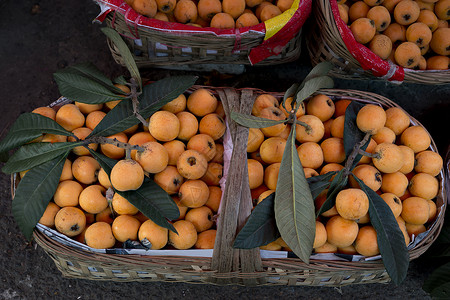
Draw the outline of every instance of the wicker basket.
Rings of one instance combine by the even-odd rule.
[[[356,42],[349,28],[341,19],[339,14],[336,0],[314,0],[312,17],[316,22],[311,26],[315,27],[308,33],[306,45],[313,65],[323,61],[331,61],[335,66],[332,72],[334,76],[346,79],[376,79],[387,80],[395,82],[403,82],[425,84],[446,84],[450,83],[450,69],[444,70],[430,70],[422,71],[418,70],[406,69],[381,59],[365,46]]]
[[[354,261],[311,259],[309,264],[305,264],[300,259],[287,257],[279,258],[260,258],[258,249],[248,250],[252,260],[259,264],[254,271],[245,271],[240,267],[228,272],[222,272],[216,267],[218,258],[224,248],[231,247],[232,243],[226,243],[225,238],[234,241],[236,229],[240,227],[248,216],[250,211],[241,216],[242,205],[252,206],[251,201],[241,201],[249,198],[243,195],[251,190],[247,187],[232,194],[224,192],[218,224],[218,232],[212,257],[133,255],[125,255],[91,252],[64,245],[56,241],[36,229],[33,235],[35,241],[53,260],[57,267],[65,277],[95,280],[124,281],[159,281],[216,284],[261,285],[342,286],[352,284],[377,283],[386,283],[390,281],[381,259],[369,261]],[[437,206],[437,218],[429,227],[427,234],[418,242],[408,247],[410,259],[416,259],[428,249],[438,236],[442,227],[447,204],[444,171],[438,175],[440,187],[436,202]],[[330,89],[320,91],[335,100],[346,99],[368,103],[382,104],[385,108],[399,106],[383,96],[372,93],[359,91]],[[256,95],[264,92],[248,88],[239,90],[228,88],[215,90],[223,102],[229,101],[231,97],[241,102],[240,106],[248,109],[248,100],[253,101]],[[233,178],[242,181],[238,176],[247,176],[246,168],[234,168],[231,162],[225,189],[231,185]],[[13,198],[17,182],[13,175],[11,190]],[[234,109],[231,105],[224,103],[227,114]],[[233,127],[247,130],[235,124],[229,124],[230,131]],[[432,139],[431,149],[437,153],[436,145]],[[227,209],[235,209],[236,214],[226,214]],[[413,125],[422,125],[410,116]],[[280,99],[283,95],[279,93],[271,93]],[[219,225],[225,234],[221,236],[219,232]],[[246,153],[240,157],[246,160]],[[234,248],[233,251],[243,251]],[[231,177],[231,172],[235,172]]]
[[[123,36],[133,55],[138,67],[164,67],[191,66],[211,64],[256,65],[274,65],[296,60],[300,56],[301,46],[301,27],[311,11],[311,0],[299,0],[298,9],[289,13],[285,12],[280,22],[287,21],[286,25],[279,30],[276,34],[266,40],[265,36],[273,26],[266,22],[254,26],[237,29],[230,29],[222,30],[214,28],[199,28],[187,25],[150,19],[139,15],[122,0],[94,0],[103,8],[102,13],[97,19],[101,21],[106,20],[107,26],[114,29]],[[108,39],[108,45],[115,60],[118,64],[125,65],[117,48]]]

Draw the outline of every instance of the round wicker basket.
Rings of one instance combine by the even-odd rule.
[[[309,265],[296,258],[261,258],[262,271],[254,272],[244,272],[240,269],[233,272],[219,272],[210,268],[216,257],[161,256],[100,253],[83,250],[62,244],[35,229],[33,236],[36,242],[52,259],[64,277],[68,277],[93,280],[126,281],[156,281],[221,284],[256,285],[291,285],[314,286],[342,286],[352,284],[377,283],[388,283],[390,279],[381,259],[369,261],[352,261],[311,259]],[[444,220],[445,211],[447,207],[447,194],[445,190],[445,181],[444,170],[438,176],[440,186],[438,195],[436,199],[437,209],[437,216],[434,222],[427,228],[428,232],[423,239],[408,248],[410,260],[416,259],[428,249],[440,233]],[[382,96],[368,92],[349,90],[328,89],[320,91],[334,100],[345,99],[367,103],[375,103],[386,107],[399,107],[396,103]],[[241,89],[234,92],[250,91],[255,94],[263,93],[263,91],[250,89]],[[17,182],[13,176],[11,190],[13,198]],[[417,120],[410,116],[412,124],[422,126]],[[431,150],[437,152],[436,145],[432,139]],[[279,93],[270,93],[277,97],[282,98],[283,94]],[[225,197],[222,201],[230,201]]]
[[[306,37],[306,45],[313,65],[323,61],[331,61],[335,66],[332,72],[334,76],[346,79],[376,79],[423,84],[446,84],[450,83],[450,69],[444,70],[427,70],[423,71],[419,70],[406,69],[385,61],[378,57],[366,47],[356,42],[352,36],[350,31],[340,18],[337,8],[337,4],[336,0],[314,0],[313,6],[312,17],[315,21],[312,25],[315,28],[311,29]]]
[[[249,27],[238,29],[219,30],[215,28],[199,28],[182,24],[167,22],[151,19],[138,15],[125,2],[117,0],[96,0],[100,5],[109,7],[105,20],[107,26],[115,30],[122,35],[129,48],[138,67],[174,67],[182,65],[193,66],[200,64],[205,65],[223,64],[242,65],[276,65],[296,60],[301,54],[301,28],[311,10],[311,0],[300,0],[298,9],[289,16],[290,20],[280,31],[271,38],[266,39],[267,24],[263,23]],[[124,65],[124,61],[116,46],[108,38],[108,45],[115,61],[119,64]],[[254,61],[250,57],[257,48],[267,54],[262,60],[258,59]]]

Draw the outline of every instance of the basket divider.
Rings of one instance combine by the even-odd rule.
[[[244,164],[243,171],[241,198],[238,216],[238,232],[242,229],[251,213],[253,207],[248,178],[248,171],[247,164]],[[240,255],[241,267],[242,273],[252,273],[262,271],[262,261],[261,261],[259,248],[255,248],[251,249],[239,249]],[[255,96],[252,90],[242,90],[241,97],[241,103],[240,112],[244,114],[251,114],[252,107],[255,99]],[[265,282],[264,278],[244,278],[244,285],[257,285]],[[236,135],[242,134],[246,141],[248,140],[249,129],[242,126],[238,126]],[[243,144],[247,146],[247,141]]]
[[[237,232],[244,224],[251,212],[252,205],[248,183],[247,167],[247,154],[246,150],[248,135],[248,128],[239,125],[231,120],[230,116],[233,111],[249,114],[255,97],[252,92],[245,93],[245,96],[241,98],[238,92],[233,89],[228,88],[218,91],[219,96],[223,104],[226,115],[233,144],[233,150],[229,167],[226,185],[221,206],[221,213],[218,219],[217,230],[217,235],[214,248],[211,265],[212,270],[222,273],[226,273],[238,271],[243,267],[250,272],[263,269],[260,257],[257,253],[257,249],[248,250],[234,249],[233,245]],[[221,284],[230,283],[237,283],[233,278],[214,278],[214,280]],[[252,285],[256,284],[256,280],[251,280],[247,284]]]

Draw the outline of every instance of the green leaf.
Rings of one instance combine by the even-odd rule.
[[[139,98],[139,106],[140,114],[145,118],[149,117],[163,106],[177,97],[194,84],[198,77],[194,76],[172,76],[160,80],[148,85],[144,86],[142,95]],[[90,136],[108,136],[125,130],[139,123],[139,120],[134,116],[132,104],[131,100],[121,101],[121,102],[108,113],[94,129]]]
[[[6,150],[5,152],[0,152],[0,162],[4,162],[3,163],[7,161],[9,158],[9,154]]]
[[[285,101],[290,97],[294,97],[297,93],[299,89],[300,85],[301,84],[295,83],[284,93],[282,104],[282,105],[285,109]]]
[[[253,210],[246,223],[237,235],[233,245],[233,248],[250,249],[266,245],[280,237],[280,234],[276,225],[274,209],[274,204],[275,194],[272,193],[261,201]]]
[[[123,94],[123,92],[113,92],[113,90],[119,90],[112,85],[108,87],[97,81],[83,75],[76,74],[69,72],[56,72],[54,76],[61,94],[71,100],[91,104],[98,104],[116,100],[125,99],[118,94]]]
[[[113,82],[117,84],[121,84],[124,85],[128,84],[128,83],[123,75],[121,75],[113,79]]]
[[[348,178],[349,177],[345,175],[345,169],[343,169],[338,172],[333,180],[330,185],[327,194],[327,198],[320,208],[317,213],[317,217],[318,216],[332,208],[335,204],[335,198],[337,194],[340,191],[347,185]]]
[[[284,123],[287,121],[285,120],[272,120],[244,114],[233,111],[232,113],[231,111],[231,118],[237,123],[245,127],[252,128],[264,128]]]
[[[22,113],[12,126],[4,139],[0,143],[0,153],[16,148],[39,137],[44,133],[68,136],[74,136],[71,132],[66,131],[63,127],[53,120],[47,117],[45,117],[39,114],[31,113]]]
[[[422,288],[427,292],[433,295],[434,290],[446,284],[450,284],[450,262],[445,263],[447,264],[442,265],[434,270],[426,280],[423,285]],[[446,288],[449,289],[450,285]],[[448,295],[447,298],[448,300]]]
[[[316,219],[313,199],[295,146],[295,122],[291,129],[282,158],[275,196],[275,216],[278,229],[283,239],[300,259],[309,264],[309,258],[313,248],[313,244],[315,236],[315,219]]]
[[[134,78],[141,89],[142,89],[142,82],[138,67],[137,66],[132,54],[126,43],[123,40],[119,33],[115,30],[111,28],[105,27],[100,28],[104,34],[111,40],[118,49],[121,56],[127,68],[130,73],[132,78]]]
[[[315,199],[319,194],[330,186],[331,182],[329,181],[333,175],[337,173],[337,171],[333,171],[325,174],[308,178],[307,181],[309,185],[310,191],[311,189],[312,198]]]
[[[356,101],[352,101],[346,109],[344,127],[344,137],[343,137],[345,153],[347,158],[349,157],[353,150],[355,145],[359,144],[365,137],[365,133],[359,130],[356,123],[356,117],[359,111],[364,105]],[[353,169],[361,159],[363,155],[358,154],[354,160],[351,169]],[[361,147],[362,150],[366,150],[370,142],[370,140]]]
[[[125,192],[115,191],[125,198],[137,208],[146,216],[159,226],[166,228],[176,233],[177,233],[175,227],[167,220],[174,220],[179,218],[179,210],[176,204],[170,196],[152,180],[148,178],[145,178],[144,182],[140,188],[135,191],[129,191]]]
[[[448,282],[446,283],[441,285],[435,288],[431,293],[432,298],[435,299],[449,299],[450,297],[450,282]],[[448,273],[446,277],[448,280]]]
[[[327,75],[332,68],[333,68],[333,64],[329,62],[320,62],[320,63],[313,67],[313,68],[306,77],[302,83],[300,87],[300,88],[304,88],[303,87],[307,81],[311,80],[312,78],[319,77]]]
[[[20,229],[26,238],[30,240],[35,226],[43,214],[48,204],[52,198],[58,186],[64,163],[69,152],[67,152],[53,159],[30,170],[21,180],[17,187],[14,198],[12,202],[12,214]]]
[[[58,71],[55,73],[69,73],[82,76],[88,78],[101,84],[106,87],[114,88],[113,83],[110,79],[106,76],[95,66],[91,63],[82,63],[74,65]],[[115,88],[116,93],[123,93],[119,88]]]
[[[320,89],[325,88],[332,88],[334,85],[333,79],[331,77],[325,76],[318,76],[320,77],[316,77],[312,78],[304,83],[304,85],[301,89],[296,95],[294,100],[299,104],[300,103]]]
[[[165,191],[149,178],[145,178],[143,185],[138,190],[134,191],[123,192],[115,191],[120,195],[125,198],[143,213],[147,217],[160,226],[168,229],[176,233],[176,231],[172,224],[167,221],[167,219],[172,220],[179,218],[179,210],[176,204],[170,196]],[[117,162],[117,161],[94,151],[90,150],[91,155],[98,161],[100,165],[109,176],[113,167]]]
[[[409,265],[409,254],[406,247],[404,237],[391,210],[385,201],[373,190],[364,184],[364,182],[355,176],[353,176],[358,183],[361,189],[365,192],[369,199],[369,215],[372,224],[377,233],[377,240],[379,249],[387,272],[395,284],[400,284],[406,277]]]
[[[36,166],[51,160],[71,150],[75,147],[83,144],[83,142],[66,142],[52,143],[42,142],[40,143],[34,143],[25,145],[20,148],[15,152],[4,166],[2,170],[3,172],[8,174],[15,173],[30,169]]]

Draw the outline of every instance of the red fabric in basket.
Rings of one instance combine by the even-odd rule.
[[[356,41],[350,29],[343,21],[340,16],[336,0],[330,0],[330,3],[335,21],[336,25],[347,48],[351,54],[359,63],[364,70],[371,70],[373,75],[377,77],[382,77],[390,81],[394,81],[403,82],[404,78],[404,69],[400,66],[394,64],[383,60],[368,48]]]
[[[162,21],[145,17],[136,12],[126,3],[122,0],[95,0],[101,8],[101,12],[96,19],[102,23],[109,13],[120,13],[124,16],[130,30],[126,38],[139,39],[138,26],[166,32],[176,35],[185,35],[207,33],[212,33],[218,36],[236,36],[236,43],[234,51],[244,50],[240,45],[240,35],[250,31],[259,32],[265,36],[266,31],[265,24],[261,23],[254,26],[237,29],[200,28],[178,23]],[[299,7],[285,26],[273,36],[251,50],[249,56],[249,60],[251,64],[255,64],[271,56],[280,54],[282,49],[291,39],[295,37],[311,12],[311,8],[312,0],[300,0]]]

